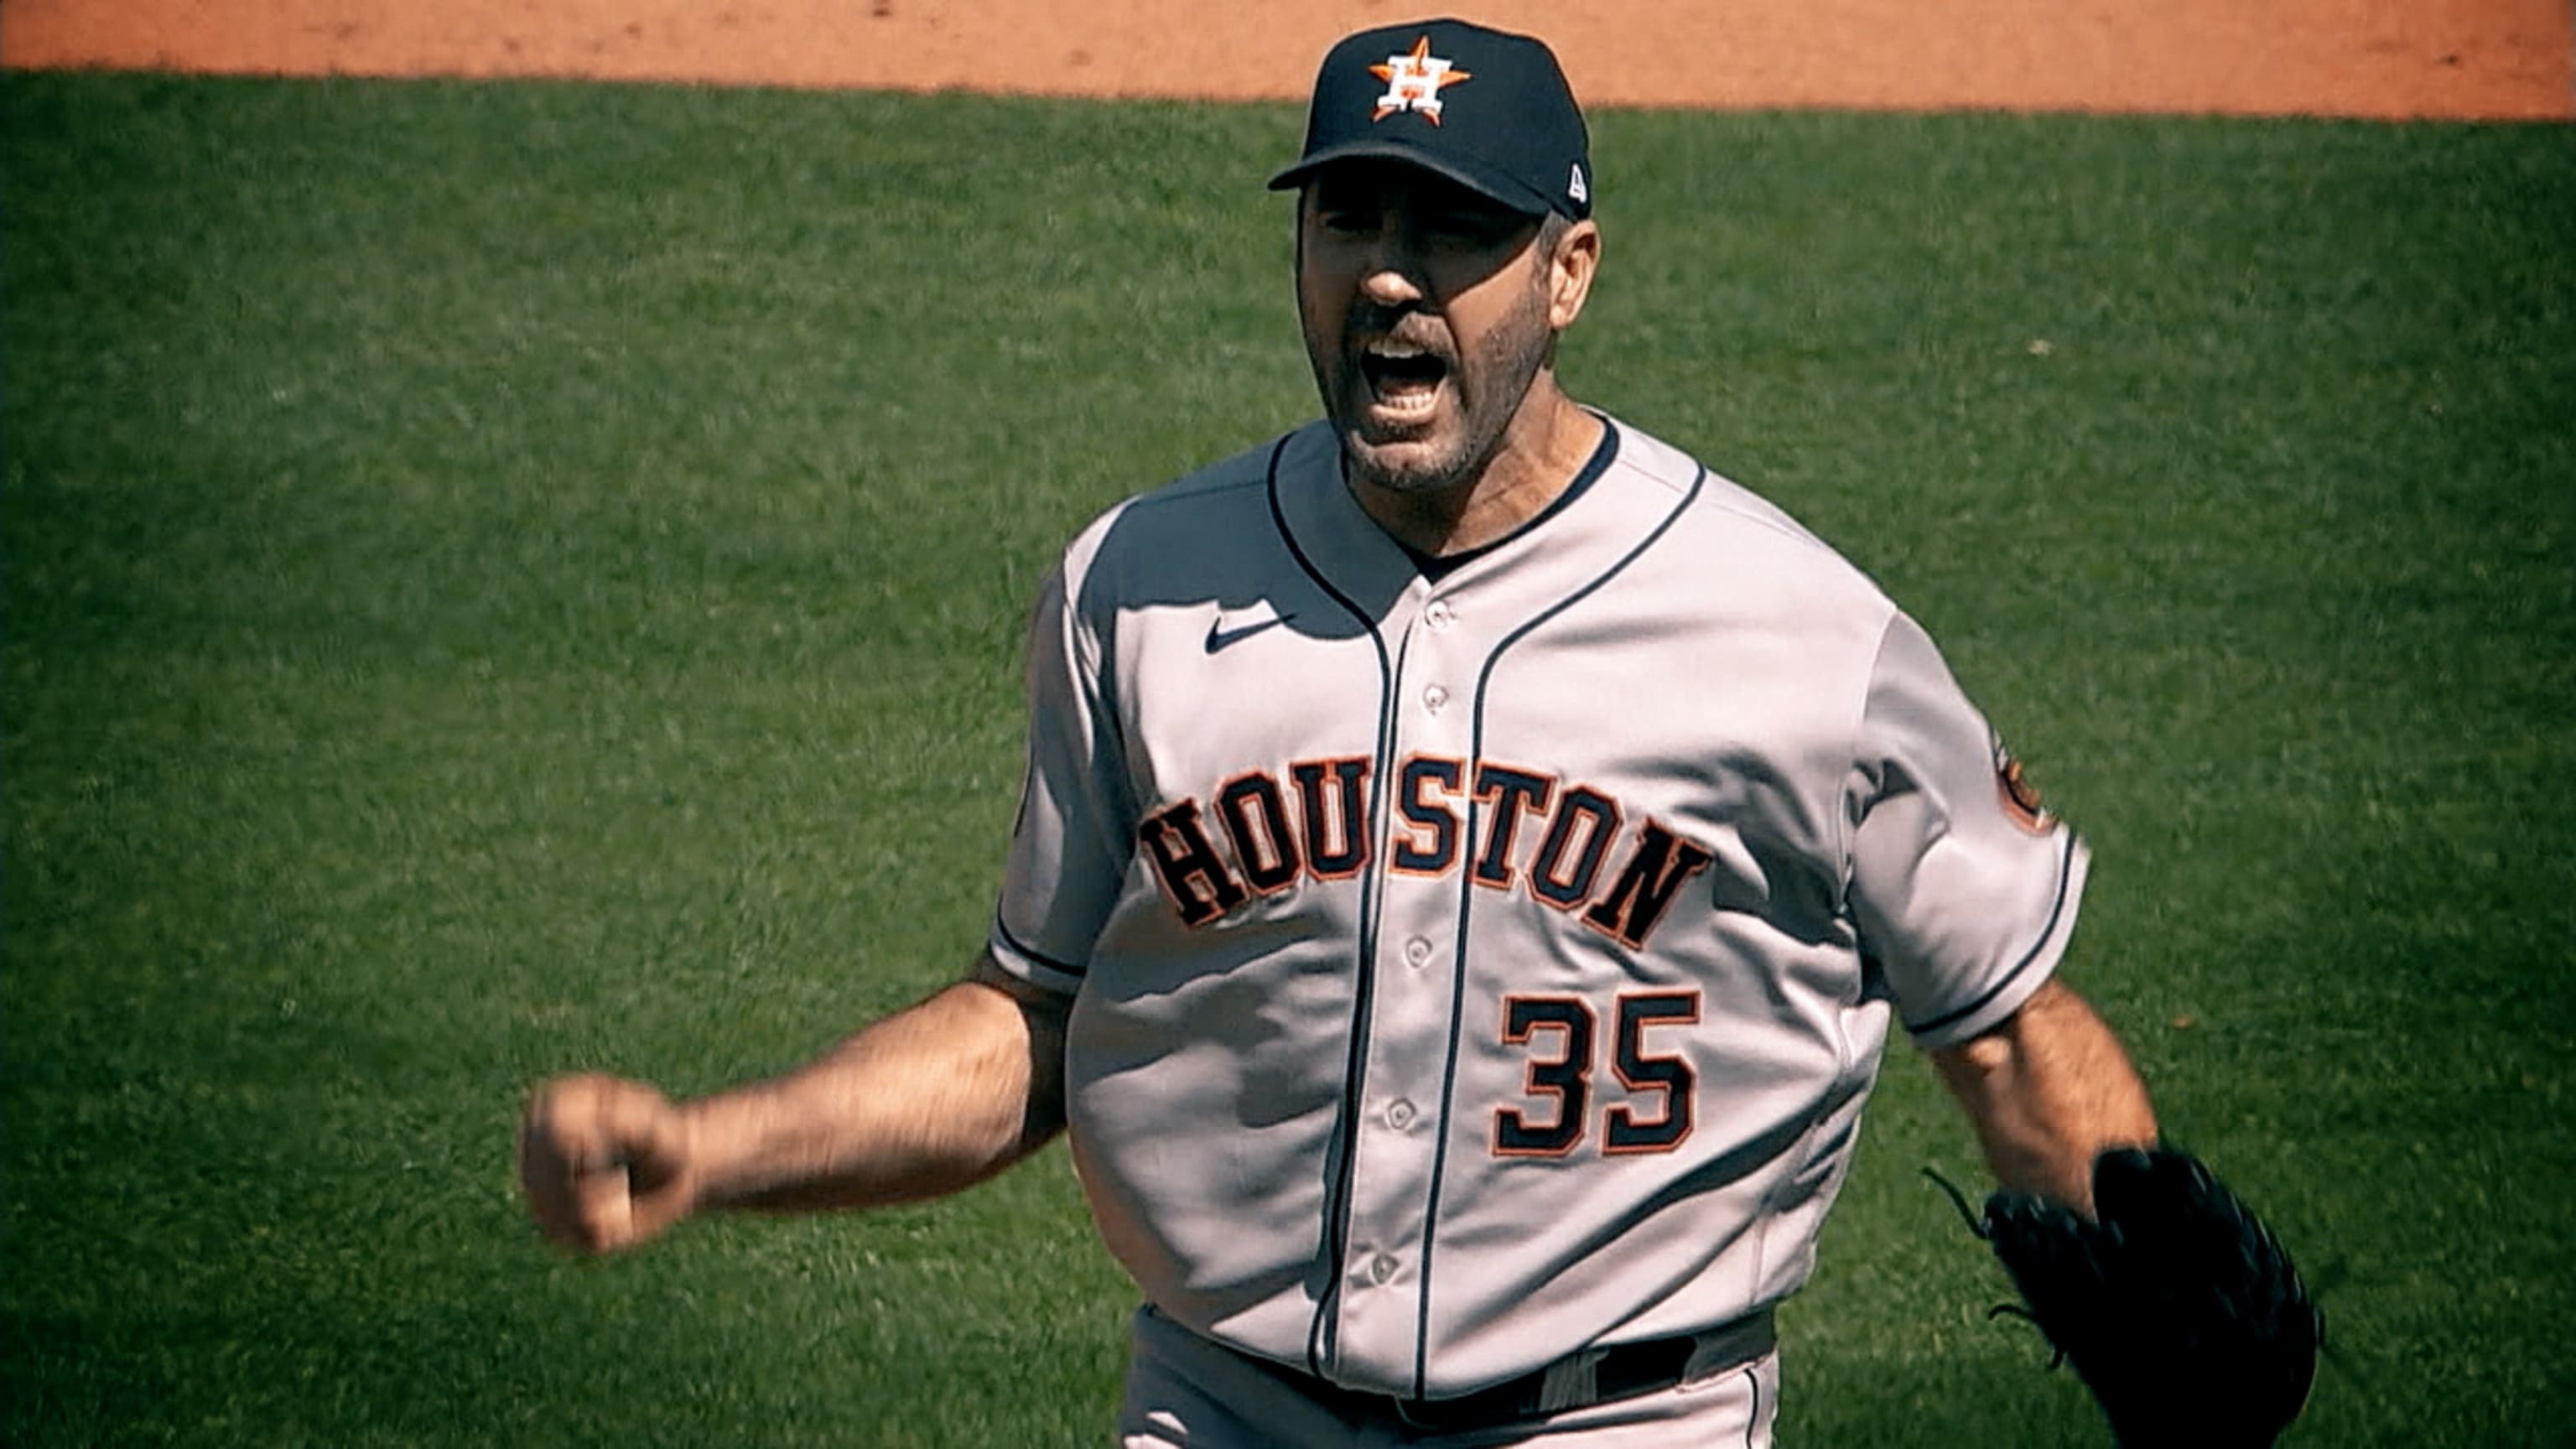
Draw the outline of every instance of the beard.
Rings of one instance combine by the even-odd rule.
[[[1396,331],[1403,318],[1359,307],[1347,318],[1345,332],[1327,352],[1308,337],[1310,357],[1325,410],[1341,440],[1350,476],[1390,492],[1409,494],[1442,493],[1474,481],[1494,456],[1540,371],[1547,365],[1555,334],[1548,321],[1548,294],[1541,271],[1507,314],[1445,369],[1435,385],[1442,393],[1429,416],[1418,424],[1388,424],[1370,413],[1378,389],[1362,362],[1357,336]]]

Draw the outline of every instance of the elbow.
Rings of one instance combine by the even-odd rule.
[[[2027,1053],[2027,1042],[2035,1028],[2044,1035],[2052,1017],[2075,999],[2058,982],[2046,982],[2010,1016],[1976,1036],[1930,1053],[1943,1082],[1972,1111],[2011,1082]]]
[[[2016,1055],[2008,1021],[2005,1025],[1933,1054],[1945,1077],[1969,1083],[1992,1081],[2010,1070]]]

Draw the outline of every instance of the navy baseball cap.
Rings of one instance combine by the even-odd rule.
[[[1575,220],[1590,216],[1593,184],[1586,126],[1563,72],[1548,46],[1536,39],[1445,18],[1366,30],[1343,39],[1325,56],[1313,91],[1303,156],[1269,180],[1273,191],[1299,187],[1320,168],[1348,159],[1389,159],[1423,167],[1529,216],[1555,211]]]

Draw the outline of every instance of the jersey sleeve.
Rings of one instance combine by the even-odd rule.
[[[1882,972],[1899,1015],[1918,1044],[1933,1049],[1963,1041],[2008,1019],[2053,972],[2072,933],[2089,856],[2070,828],[2041,812],[1983,716],[1963,693],[1927,635],[1907,616],[1896,614],[1881,641],[1865,704],[1851,797],[1849,904],[1865,956]]]
[[[1115,904],[1129,858],[1133,831],[1115,719],[1101,687],[1099,641],[1087,630],[1071,595],[1070,563],[1051,574],[1033,610],[1026,651],[1027,760],[1020,802],[1006,860],[990,948],[1002,968],[1042,988],[1069,994],[1080,988],[1094,941]]]

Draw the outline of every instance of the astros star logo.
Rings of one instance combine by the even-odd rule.
[[[1429,35],[1419,37],[1410,54],[1388,56],[1386,64],[1369,66],[1371,73],[1388,84],[1385,93],[1377,98],[1377,107],[1371,118],[1373,123],[1399,111],[1416,112],[1437,127],[1443,106],[1438,94],[1445,87],[1471,79],[1471,73],[1455,69],[1451,60],[1429,55]]]

